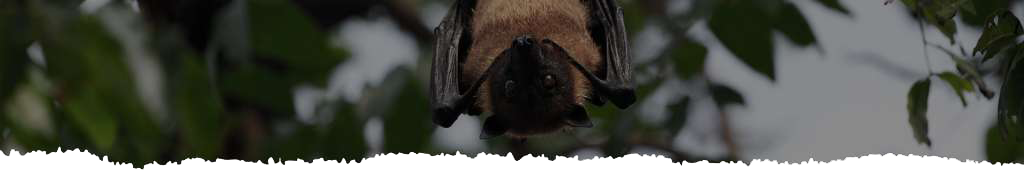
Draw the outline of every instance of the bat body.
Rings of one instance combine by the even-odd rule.
[[[432,65],[430,93],[435,123],[443,127],[449,127],[461,113],[476,115],[486,112],[493,114],[485,120],[481,138],[504,135],[519,138],[558,131],[567,127],[593,127],[583,105],[588,102],[603,106],[605,100],[610,100],[620,108],[629,107],[635,100],[630,74],[628,51],[620,10],[613,0],[458,0],[440,26],[436,29],[435,54]]]

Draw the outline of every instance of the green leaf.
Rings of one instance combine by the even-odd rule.
[[[901,0],[901,1],[909,10],[913,11],[917,11],[918,8],[919,10],[918,1],[916,0]]]
[[[394,98],[388,111],[382,116],[384,133],[384,152],[395,153],[422,152],[429,143],[434,127],[430,116],[431,112],[427,104],[426,89],[422,88],[411,71],[401,67],[393,71],[390,76],[397,79],[387,79],[384,81],[397,81],[401,83],[399,92]]]
[[[999,121],[1015,124],[1015,126],[1024,126],[1024,123],[1020,122],[1024,116],[1024,92],[1021,91],[1024,90],[1024,66],[1021,66],[1021,61],[1011,61],[1008,65],[1004,78],[1003,84],[1000,90],[998,103],[997,114]],[[1018,136],[1024,136],[1024,134],[1018,134]]]
[[[0,102],[2,102],[12,95],[17,85],[25,78],[26,68],[28,68],[28,58],[22,54],[22,56],[17,56],[17,54],[9,54],[10,52],[5,53],[0,53],[3,54],[4,59],[0,59]],[[10,51],[5,48],[4,50]]]
[[[804,47],[809,46],[817,42],[814,33],[805,17],[795,5],[791,3],[784,3],[781,9],[779,16],[776,20],[775,28],[779,30],[781,33],[798,46]]]
[[[1007,0],[970,0],[969,3],[965,3],[962,7],[962,10],[969,13],[961,13],[960,16],[964,24],[975,27],[982,27],[985,23],[991,12],[996,12],[1000,10],[1009,7],[1013,7],[1014,2]],[[973,9],[973,11],[969,9]]]
[[[651,95],[661,86],[664,81],[664,79],[654,79],[649,81],[638,85],[636,93],[638,98],[642,100]]]
[[[949,43],[955,43],[955,34],[958,32],[956,22],[953,18],[953,16],[942,16],[946,14],[935,14],[942,12],[928,11],[924,11],[925,20],[930,24],[936,27],[952,42]]]
[[[313,125],[303,124],[294,120],[289,119],[272,122],[272,128],[285,129],[280,132],[270,133],[271,136],[269,137],[266,155],[278,161],[298,160],[302,160],[309,162],[313,159],[312,157],[319,147],[324,146],[319,142],[320,137],[318,132]]]
[[[1016,39],[1019,34],[1006,34],[995,37],[987,43],[980,43],[976,45],[976,50],[975,55],[982,54],[982,61],[984,62],[996,57],[1000,53],[1003,51],[1011,51],[1012,53],[1013,48],[1011,47],[1015,44]],[[983,48],[979,50],[978,48]]]
[[[0,2],[0,107],[7,106],[10,99],[21,84],[25,79],[29,66],[29,58],[25,50],[31,42],[29,22],[23,6],[12,4],[15,2]],[[5,111],[0,111],[0,131],[10,131],[12,137],[17,140],[18,144],[30,150],[41,149],[48,146],[46,139],[14,122],[15,118],[9,118]],[[0,145],[4,144],[4,141],[10,141],[4,136],[0,136]],[[5,153],[9,151],[2,151]]]
[[[198,58],[189,54],[181,58],[176,58],[182,63],[176,79],[169,80],[172,91],[172,99],[174,112],[179,120],[181,131],[186,144],[189,157],[197,156],[206,159],[215,159],[219,156],[224,132],[223,106],[221,102],[220,96],[214,88],[205,64]]]
[[[318,86],[324,86],[330,72],[345,58],[347,54],[330,46],[325,35],[309,17],[290,1],[280,0],[262,0],[260,1],[236,1],[228,6],[217,19],[215,25],[215,36],[214,43],[218,44],[225,49],[229,58],[244,63],[254,63],[271,70],[276,70],[291,82],[300,83],[311,83]]]
[[[998,124],[988,128],[985,138],[985,150],[986,160],[990,162],[1005,163],[1012,163],[1024,160],[1024,145],[1016,139],[1020,136],[1016,133],[1021,129],[1013,128],[1014,133],[1008,133],[1010,136],[1005,139],[1001,130],[1007,128]]]
[[[972,2],[975,0],[960,0],[958,1],[960,9],[958,10],[962,11],[967,12],[966,14],[977,14],[977,11],[974,5],[976,3]],[[964,13],[959,14],[962,15],[960,16],[964,15]]]
[[[742,95],[737,91],[730,87],[723,85],[712,83],[709,87],[712,96],[719,107],[722,107],[726,105],[734,104],[741,105],[745,105],[746,103]]]
[[[687,96],[688,97],[684,97],[676,102],[669,105],[669,109],[670,113],[669,118],[665,124],[665,128],[669,131],[668,140],[673,140],[682,128],[686,125],[688,118],[689,109],[691,98]]]
[[[843,14],[848,16],[852,16],[852,13],[844,6],[837,0],[817,0],[814,2],[816,2],[832,10]]]
[[[26,74],[26,68],[28,68],[29,58],[25,51],[31,41],[28,34],[28,22],[22,10],[8,8],[20,8],[12,5],[6,5],[0,8],[0,57],[4,57],[0,61],[0,102],[4,102],[12,93],[16,88],[17,84],[23,80]]]
[[[315,86],[325,86],[330,73],[349,55],[343,50],[331,47],[326,34],[317,27],[311,18],[291,1],[279,0],[262,0],[260,1],[235,1],[227,6],[215,19],[212,44],[223,51],[226,63],[217,67],[226,69],[219,70],[221,77],[219,85],[228,100],[241,100],[241,103],[268,109],[273,114],[284,116],[294,114],[294,107],[292,101],[292,88],[300,84],[311,84]]]
[[[941,79],[945,81],[953,89],[960,99],[965,107],[967,106],[967,102],[964,96],[964,92],[969,92],[975,88],[972,83],[962,78],[958,75],[952,72],[943,72],[938,75]]]
[[[918,143],[927,145],[929,147],[931,146],[931,142],[928,136],[928,124],[926,116],[928,105],[928,99],[930,88],[930,80],[927,78],[913,84],[908,95],[908,100],[907,107],[909,114],[909,122],[913,132],[914,136]]]
[[[346,57],[328,45],[327,37],[315,24],[309,17],[290,1],[278,0],[262,0],[260,1],[243,1],[248,3],[250,39],[252,50],[258,58],[267,57],[287,65],[290,71],[295,73],[290,74],[290,78],[297,81],[310,82],[320,86],[324,85],[331,71]]]
[[[135,83],[135,74],[132,70],[125,55],[126,49],[119,39],[131,38],[122,33],[108,32],[109,25],[101,20],[122,20],[102,18],[95,16],[82,16],[72,20],[59,29],[54,26],[45,26],[55,33],[50,33],[40,42],[46,52],[49,70],[66,69],[52,72],[51,76],[54,76],[69,98],[66,108],[76,123],[90,136],[92,143],[104,153],[108,152],[113,161],[129,161],[134,164],[141,164],[156,160],[162,150],[168,146],[160,127],[156,123],[149,109],[144,106]],[[99,13],[113,13],[116,11],[102,11]]]
[[[200,57],[189,47],[180,33],[174,32],[155,33],[153,41],[154,47],[161,59],[166,81],[166,93],[168,100],[169,115],[175,120],[182,140],[180,149],[186,158],[198,157],[209,160],[213,160],[220,156],[226,127],[224,107],[221,96],[215,86],[209,68],[205,59]]]
[[[355,112],[355,106],[346,102],[339,102],[333,119],[329,124],[327,132],[324,139],[323,156],[325,159],[338,160],[345,159],[350,161],[355,160],[360,160],[366,156],[368,148],[364,138],[363,129],[364,125]]]
[[[957,32],[956,21],[953,19],[964,6],[971,5],[969,0],[931,0],[927,1],[905,0],[903,2],[911,11],[921,15],[927,23],[936,27],[953,43],[955,43],[955,33]]]
[[[681,78],[686,79],[691,78],[702,73],[704,68],[708,50],[703,44],[694,42],[685,39],[677,48],[671,50],[671,55],[674,59],[675,70],[677,75]]]
[[[98,150],[97,152],[104,153],[110,152],[113,147],[117,132],[119,128],[117,127],[118,123],[114,113],[108,111],[102,106],[104,103],[100,101],[100,97],[91,91],[89,91],[76,98],[68,100],[67,106],[67,110],[71,116],[71,120],[78,126],[84,129],[84,133],[89,137],[91,142]]]
[[[772,37],[772,31],[774,18],[774,14],[770,13],[753,1],[718,1],[715,6],[713,13],[708,22],[708,25],[714,35],[728,50],[739,58],[744,63],[755,71],[774,81],[775,77],[774,49]]]
[[[994,56],[1002,50],[1013,45],[1017,37],[1024,33],[1024,29],[1022,29],[1019,21],[1012,12],[1004,10],[1000,11],[994,12],[985,24],[981,37],[979,38],[973,51],[973,55],[983,54],[983,60],[986,61]]]
[[[248,105],[267,109],[278,114],[294,114],[294,108],[292,90],[292,84],[284,77],[267,70],[261,69],[254,66],[245,66],[236,70],[223,73],[219,86],[223,94],[231,100],[239,100]]]
[[[633,1],[627,2],[620,2],[621,6],[623,9],[623,13],[624,25],[628,34],[629,33],[631,37],[635,33],[643,30],[646,25],[648,19],[644,17],[648,16],[648,12],[645,11],[645,8],[641,2]]]

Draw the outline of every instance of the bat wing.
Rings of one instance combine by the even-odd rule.
[[[476,0],[457,0],[452,6],[440,25],[434,31],[435,37],[434,54],[431,67],[430,94],[430,103],[433,113],[433,119],[434,123],[446,128],[451,126],[460,114],[466,111],[467,107],[475,101],[472,93],[479,86],[479,82],[463,91],[460,91],[460,61],[464,61],[471,43],[470,25]]]
[[[590,11],[590,21],[589,29],[594,40],[601,50],[604,61],[604,65],[595,73],[588,76],[596,89],[596,99],[598,103],[603,103],[602,97],[609,100],[614,104],[620,108],[625,108],[634,103],[636,99],[634,92],[635,86],[632,79],[631,61],[627,37],[625,29],[622,10],[615,0],[589,0],[588,4]]]

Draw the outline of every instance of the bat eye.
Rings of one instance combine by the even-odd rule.
[[[553,89],[556,85],[556,81],[553,76],[554,75],[548,74],[544,76],[542,81],[543,85],[546,89]]]
[[[514,94],[513,90],[516,88],[516,84],[515,81],[509,80],[505,82],[504,93],[506,97],[512,97]]]

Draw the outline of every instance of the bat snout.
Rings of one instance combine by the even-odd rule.
[[[513,40],[513,45],[511,45],[515,48],[532,48],[535,42],[530,36],[520,36]]]

